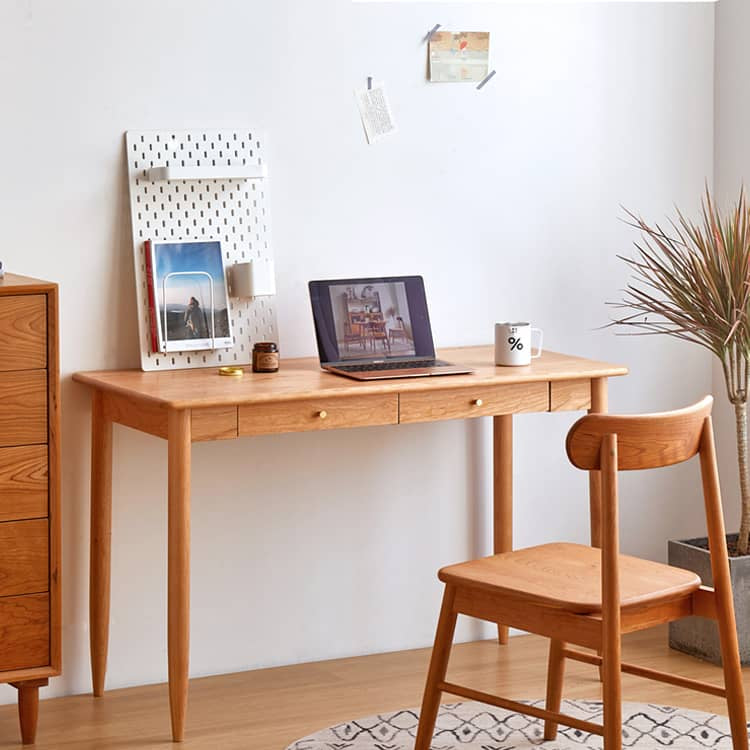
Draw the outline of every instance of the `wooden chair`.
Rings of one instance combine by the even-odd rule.
[[[392,343],[399,341],[409,342],[404,322],[403,317],[397,315],[396,320],[396,326],[388,330],[389,340]]]
[[[367,336],[374,352],[377,348],[377,342],[382,343],[383,351],[390,353],[390,342],[387,334],[385,321],[381,320],[372,320],[368,323],[367,330]]]
[[[415,750],[429,750],[442,691],[543,719],[545,740],[555,739],[559,723],[604,736],[604,750],[620,750],[622,743],[621,704],[621,671],[726,698],[734,750],[748,750],[745,708],[726,542],[710,413],[713,400],[710,396],[695,405],[675,412],[635,416],[589,415],[577,421],[568,434],[566,446],[569,459],[578,469],[600,471],[602,487],[601,550],[576,544],[546,544],[442,568],[437,576],[446,584],[423,700]],[[620,554],[618,524],[618,471],[662,467],[685,461],[699,453],[714,589],[703,587],[697,575],[681,569]],[[550,637],[546,706],[542,709],[445,681],[457,614],[464,614]],[[725,688],[620,661],[621,635],[692,615],[714,618],[719,628]],[[603,684],[603,726],[560,714],[565,658],[600,666]],[[571,648],[568,643],[596,650],[601,656]]]
[[[366,338],[363,331],[363,325],[358,323],[345,322],[344,327],[344,338],[345,350],[349,351],[350,344],[357,343],[364,349],[366,348]]]

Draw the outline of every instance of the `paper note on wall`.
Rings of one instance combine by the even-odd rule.
[[[373,144],[386,135],[396,131],[396,125],[388,101],[383,83],[372,84],[371,90],[366,88],[355,91],[360,114],[368,143]]]
[[[488,75],[489,61],[489,32],[461,32],[437,31],[431,34],[429,44],[430,82],[480,82]]]

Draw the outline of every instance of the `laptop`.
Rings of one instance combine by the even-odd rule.
[[[422,276],[386,277],[310,281],[309,288],[321,367],[327,371],[360,380],[434,376],[473,373],[472,369],[436,359]]]

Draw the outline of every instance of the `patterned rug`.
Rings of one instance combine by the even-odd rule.
[[[441,705],[431,750],[518,750],[541,747],[545,750],[602,750],[602,737],[560,725],[557,740],[545,743],[542,738],[543,721],[474,702],[462,702]],[[623,747],[639,750],[669,748],[676,750],[733,750],[727,717],[685,709],[641,703],[623,703]],[[291,744],[286,750],[413,750],[418,722],[418,709],[407,709],[350,721],[325,729]],[[602,723],[602,703],[598,701],[563,701],[562,711],[594,723]],[[530,701],[534,705],[543,707],[543,701]]]

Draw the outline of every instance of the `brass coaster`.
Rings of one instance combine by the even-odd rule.
[[[222,376],[242,377],[244,373],[243,367],[233,366],[225,366],[218,369],[218,374]]]

